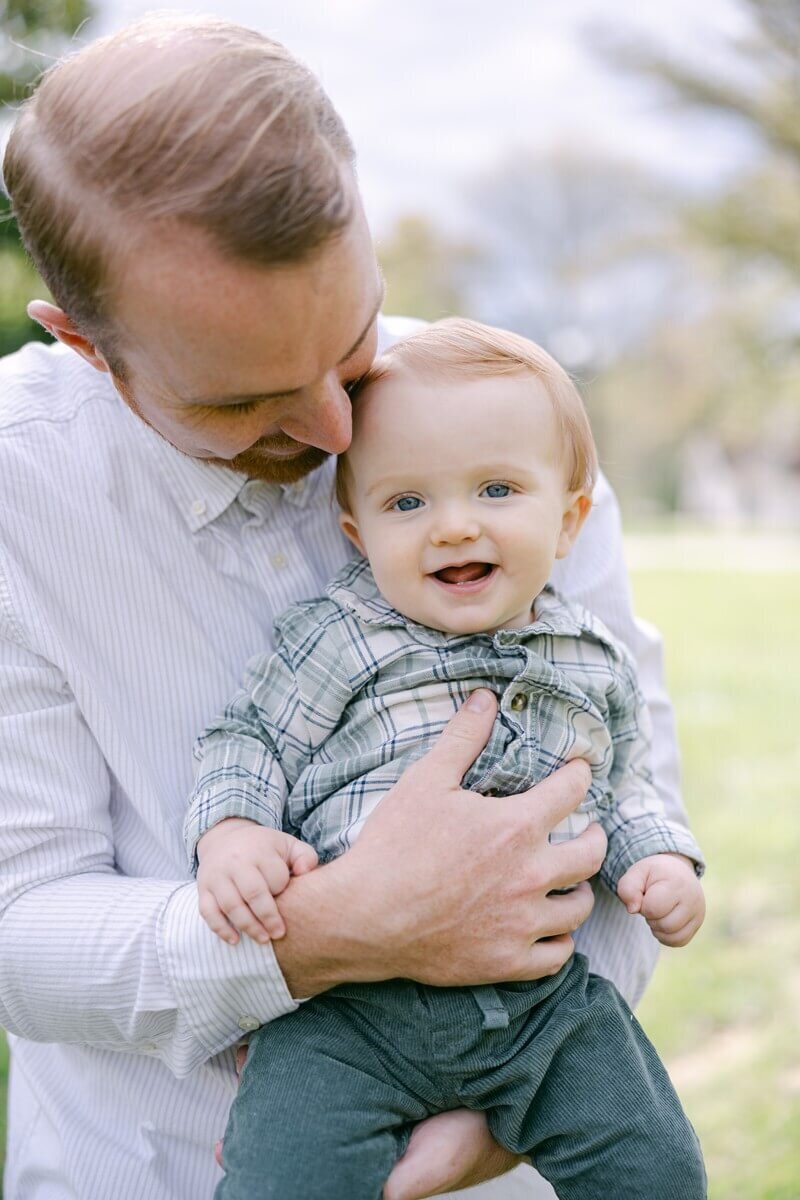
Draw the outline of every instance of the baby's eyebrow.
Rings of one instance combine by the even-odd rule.
[[[405,480],[397,482],[391,477],[382,476],[366,490],[364,494],[366,498],[379,491],[388,493],[391,492],[411,491],[416,490],[415,485]]]

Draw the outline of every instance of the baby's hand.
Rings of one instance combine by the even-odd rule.
[[[705,901],[703,891],[690,859],[680,854],[664,853],[644,858],[633,865],[620,879],[617,890],[620,899],[631,913],[641,913],[647,921],[655,937],[663,944],[669,946],[682,946],[687,944],[701,926],[705,915]]]
[[[317,866],[318,858],[313,848],[288,834],[242,818],[227,818],[208,831],[198,840],[197,853],[199,864],[197,876],[200,914],[213,931],[232,946],[239,941],[239,930],[261,944],[285,935],[285,926],[274,900],[286,887],[291,876],[306,873]]]

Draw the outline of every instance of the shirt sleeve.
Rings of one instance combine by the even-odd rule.
[[[287,794],[312,756],[313,743],[292,667],[284,647],[280,643],[277,651],[270,656],[259,656],[249,663],[244,684],[222,715],[205,730],[195,745],[196,780],[184,831],[191,870],[197,871],[196,843],[210,828],[226,818],[239,817],[281,830]]]
[[[667,818],[688,828],[688,819],[681,799],[679,755],[673,710],[665,688],[661,639],[655,627],[634,618],[627,571],[624,560],[620,514],[616,498],[606,478],[601,474],[596,485],[591,513],[570,555],[554,565],[553,582],[567,597],[595,613],[616,637],[628,648],[635,658],[639,685],[649,712],[652,731],[651,760],[653,782]]]
[[[608,838],[608,849],[600,874],[606,885],[615,890],[622,876],[635,862],[654,854],[671,853],[683,854],[693,860],[697,873],[702,874],[705,866],[702,853],[693,836],[685,825],[667,816],[654,784],[651,768],[651,731],[648,711],[637,683],[633,660],[625,655],[611,701],[609,724],[613,749],[613,760],[609,778],[614,800],[611,809],[601,809],[600,818]]]
[[[121,876],[115,866],[108,768],[61,671],[21,643],[10,616],[4,617],[2,579],[0,575],[0,915],[0,1023],[18,1036],[35,1041],[89,1044],[103,1049],[157,1055],[176,1075],[184,1075],[235,1042],[243,1032],[295,1008],[271,949],[244,938],[233,948],[214,936],[199,916],[195,885],[182,881]]]

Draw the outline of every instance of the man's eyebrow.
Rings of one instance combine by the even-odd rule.
[[[263,400],[282,399],[300,394],[302,387],[266,393],[260,392],[248,394],[239,394],[189,399],[182,402],[188,406],[205,407],[221,407],[244,403],[252,403]],[[338,367],[353,357],[368,336],[374,322],[384,302],[386,289],[385,282],[381,279],[380,294],[367,323],[357,340],[337,364]]]

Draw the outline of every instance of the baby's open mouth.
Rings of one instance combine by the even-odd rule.
[[[440,582],[451,585],[463,585],[473,583],[486,578],[494,571],[496,565],[484,562],[471,562],[457,566],[449,566],[433,573]]]

